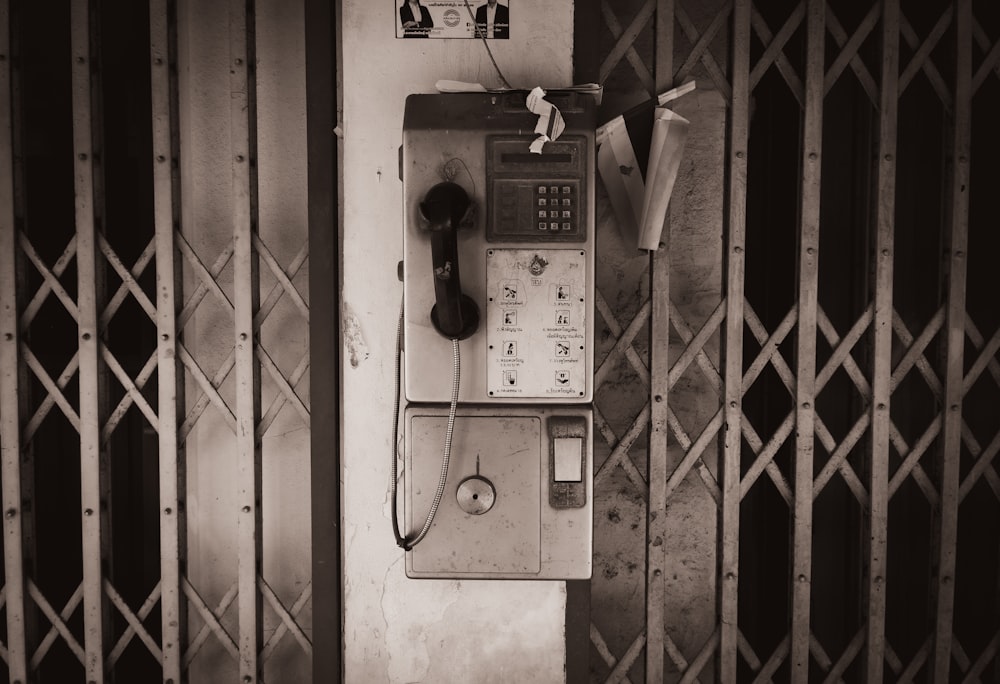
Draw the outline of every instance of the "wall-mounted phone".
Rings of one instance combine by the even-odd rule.
[[[592,445],[594,238],[594,152],[595,106],[591,97],[574,93],[551,93],[547,99],[560,109],[567,128],[539,154],[530,152],[537,116],[527,109],[523,91],[492,94],[410,95],[406,102],[400,162],[404,209],[404,247],[403,390],[408,406],[404,415],[404,526],[412,533],[433,517],[419,544],[407,547],[407,574],[412,577],[589,578],[592,542]],[[446,481],[441,466],[442,444],[447,441],[451,456]]]

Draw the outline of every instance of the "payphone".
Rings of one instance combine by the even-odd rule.
[[[562,135],[532,150],[538,116],[527,109],[525,92],[420,94],[406,98],[400,166],[403,189],[403,249],[402,386],[407,405],[403,414],[402,462],[403,532],[396,537],[405,550],[408,577],[577,579],[590,577],[592,548],[592,445],[594,241],[595,103],[587,94],[553,92],[545,98],[560,111],[566,127]]]

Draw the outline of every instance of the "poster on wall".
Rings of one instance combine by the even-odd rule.
[[[396,38],[467,38],[508,39],[510,22],[510,0],[393,0],[397,8],[396,17]]]

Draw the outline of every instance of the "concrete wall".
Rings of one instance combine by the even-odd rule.
[[[394,38],[398,3],[391,0],[344,0],[342,30],[344,97],[343,121],[344,191],[343,293],[345,344],[343,352],[345,645],[345,668],[348,682],[551,682],[563,679],[565,584],[557,582],[442,581],[405,579],[403,553],[393,544],[388,500],[395,335],[401,289],[395,270],[401,255],[401,184],[396,173],[405,95],[414,92],[433,92],[437,79],[477,80],[490,87],[500,85],[482,43],[474,40],[408,40]],[[491,41],[498,63],[514,87],[559,86],[571,84],[572,0],[552,0],[542,3],[514,0],[510,41]]]

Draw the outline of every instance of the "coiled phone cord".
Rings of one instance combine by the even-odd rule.
[[[402,536],[399,529],[397,497],[399,432],[399,416],[401,385],[401,369],[403,310],[401,306],[397,328],[395,366],[395,394],[393,420],[393,442],[391,472],[391,511],[393,530],[397,545],[405,551],[409,551],[426,536],[434,520],[445,490],[450,461],[453,436],[456,417],[460,384],[460,362],[459,339],[452,338],[453,361],[452,390],[438,485],[428,513],[420,532],[410,541]]]

